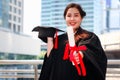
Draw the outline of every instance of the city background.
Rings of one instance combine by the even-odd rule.
[[[120,0],[0,0],[0,60],[42,60],[47,49],[46,44],[39,39],[38,38],[38,33],[36,32],[32,32],[32,29],[36,26],[40,25],[45,26],[55,27],[60,29],[66,31],[66,27],[65,21],[63,15],[64,10],[67,4],[72,3],[70,2],[78,3],[82,6],[85,11],[87,15],[86,16],[83,20],[81,27],[96,34],[97,34],[101,41],[101,43],[105,51],[108,58],[109,59],[120,59]],[[10,65],[9,67],[4,65],[0,65],[0,69],[4,69],[13,68],[17,69],[18,68],[31,68],[31,66],[25,65]],[[0,80],[20,80],[18,79],[6,79],[0,78]],[[0,72],[0,76],[4,73]]]

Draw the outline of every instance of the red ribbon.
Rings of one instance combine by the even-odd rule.
[[[79,52],[79,51],[86,50],[87,49],[85,45],[80,46],[76,47],[78,46],[70,47],[68,43],[67,42],[64,53],[63,60],[70,59],[70,61],[74,63],[78,73],[80,75],[86,76],[86,71],[84,63],[82,59],[82,57],[80,53]],[[80,65],[78,65],[76,60],[75,59],[73,53],[76,51],[78,53],[79,61],[80,61]],[[70,54],[67,53],[71,52],[70,53]],[[80,68],[81,66],[81,70]],[[82,72],[82,73],[81,74],[81,72]]]
[[[54,47],[56,50],[58,47],[58,31],[56,30],[55,36],[55,40]]]

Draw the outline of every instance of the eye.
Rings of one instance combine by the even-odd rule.
[[[80,15],[78,14],[73,15],[76,17],[77,17]]]
[[[71,17],[70,13],[69,15],[68,13],[67,17]]]

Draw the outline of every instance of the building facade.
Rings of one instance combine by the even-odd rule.
[[[20,33],[23,32],[23,0],[0,0],[0,28],[3,29],[16,33]]]
[[[103,7],[104,5],[103,11],[104,15],[103,16],[103,25],[104,23],[103,27],[104,27],[103,31],[104,33],[109,32],[111,32],[120,31],[120,0],[102,0],[103,2]]]
[[[23,11],[24,3],[23,1],[25,0],[0,0],[0,60],[3,59],[36,59],[36,57],[40,52],[40,44],[39,40],[35,40],[30,37],[30,36],[23,33]]]

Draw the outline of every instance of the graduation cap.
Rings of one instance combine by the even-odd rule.
[[[43,42],[47,43],[47,37],[53,37],[53,39],[56,33],[56,40],[57,38],[57,32],[60,31],[58,32],[63,32],[65,31],[52,27],[40,26],[36,26],[35,29],[34,27],[32,31],[40,32],[38,34],[38,38],[40,38]]]

